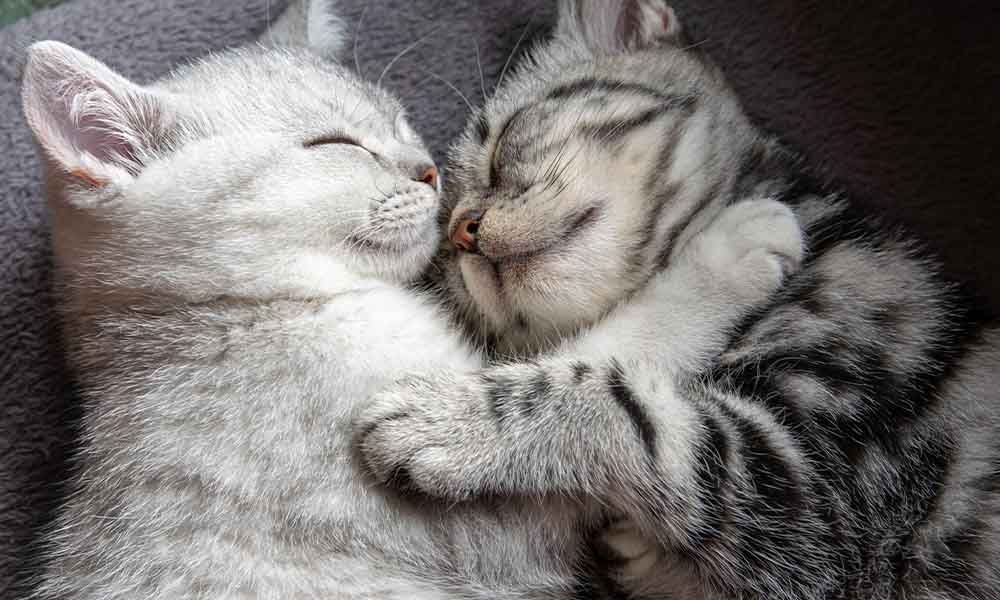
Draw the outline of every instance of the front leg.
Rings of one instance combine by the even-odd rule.
[[[719,399],[710,395],[699,383],[675,380],[638,363],[572,361],[550,358],[534,363],[520,363],[494,367],[477,376],[440,375],[410,378],[380,395],[358,423],[358,442],[366,470],[382,483],[454,502],[493,496],[514,497],[555,495],[597,504],[616,514],[636,520],[639,530],[651,537],[651,557],[659,560],[658,547],[697,546],[719,509],[717,475],[726,469],[727,445],[735,445],[726,415],[719,412]],[[644,560],[629,563],[628,570],[645,572]],[[622,547],[607,539],[619,555]]]
[[[657,438],[653,423],[671,417],[669,403],[657,400],[656,415],[636,394],[633,381],[639,373],[615,360],[605,364],[552,358],[539,362],[499,365],[477,375],[440,374],[410,378],[381,393],[356,423],[357,441],[368,471],[381,481],[414,489],[434,496],[458,500],[483,495],[567,494],[593,495],[629,477],[621,471],[631,471],[636,478],[659,452],[672,453]],[[658,393],[670,398],[673,391],[661,388]]]
[[[366,468],[380,481],[407,485],[434,496],[460,500],[482,494],[564,494],[593,496],[628,506],[648,499],[653,472],[661,465],[675,493],[683,490],[693,470],[693,446],[707,427],[699,408],[687,400],[691,385],[683,374],[699,371],[726,345],[730,328],[780,287],[787,269],[796,267],[802,256],[802,235],[792,213],[778,202],[749,200],[729,208],[685,249],[675,266],[657,276],[647,289],[592,329],[539,361],[494,366],[474,375],[443,373],[411,378],[379,394],[356,423],[357,443]]]

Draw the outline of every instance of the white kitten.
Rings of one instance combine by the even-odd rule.
[[[434,305],[405,286],[426,268],[437,246],[438,183],[436,170],[396,99],[306,51],[247,49],[212,56],[148,87],[136,85],[78,50],[52,41],[31,46],[24,78],[24,110],[45,156],[65,339],[85,403],[79,474],[49,542],[49,562],[39,598],[353,598],[550,597],[573,583],[572,564],[579,546],[573,527],[537,508],[416,507],[367,484],[352,460],[350,422],[357,406],[378,389],[410,372],[443,368],[462,373],[481,366],[481,357],[463,343]],[[558,528],[565,543],[538,532]]]

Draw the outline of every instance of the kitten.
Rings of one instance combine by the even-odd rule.
[[[717,68],[696,48],[686,46],[675,13],[660,0],[579,0],[560,2],[560,20],[552,38],[537,47],[472,121],[451,154],[449,244],[439,257],[447,295],[474,334],[493,342],[501,355],[541,355],[470,374],[431,376],[389,388],[359,419],[366,435],[358,441],[368,468],[383,480],[404,469],[409,487],[448,500],[544,493],[596,498],[621,520],[605,539],[628,560],[616,574],[636,598],[822,598],[893,599],[995,598],[1000,585],[1000,413],[1000,334],[915,242],[859,213],[842,195],[815,184],[793,155],[750,123]],[[731,329],[718,329],[710,294],[656,312],[657,282],[706,226],[738,205],[776,197],[793,210],[805,230],[809,253],[803,267],[772,300]],[[691,342],[690,355],[661,346],[669,339]],[[450,425],[455,414],[462,415],[462,428]],[[644,548],[637,535],[656,541]]]
[[[85,403],[80,454],[71,492],[48,538],[47,566],[36,596],[40,599],[196,598],[563,599],[578,597],[591,582],[579,579],[585,535],[593,525],[597,508],[555,497],[463,504],[408,502],[367,482],[351,451],[352,420],[371,394],[409,373],[443,369],[455,378],[483,364],[432,301],[407,287],[427,268],[439,242],[437,172],[396,99],[305,50],[242,49],[211,56],[149,86],[136,85],[80,51],[55,42],[40,42],[30,48],[23,83],[24,110],[45,158],[64,339]],[[694,286],[683,301],[700,288],[713,297],[739,290],[732,304],[717,302],[719,320],[734,321],[782,284],[781,257],[797,263],[802,238],[791,214],[776,203],[746,203],[704,235],[706,251],[697,241],[663,280],[678,277]],[[330,56],[338,41],[301,25],[317,54]],[[326,17],[312,5],[298,15]]]

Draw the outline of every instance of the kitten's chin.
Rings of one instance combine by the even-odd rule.
[[[377,238],[361,237],[354,237],[349,240],[350,251],[362,271],[392,281],[402,283],[410,283],[421,277],[426,271],[435,255],[439,245],[436,224],[433,220],[429,219],[425,222],[406,229],[401,229],[393,235],[387,235],[382,231]]]
[[[519,308],[516,291],[524,294],[524,290],[511,290],[510,285],[515,282],[505,277],[504,266],[498,266],[481,256],[468,254],[458,256],[458,265],[464,286],[470,296],[469,300],[475,307],[474,313],[483,321],[473,324],[494,340],[496,352],[500,355],[519,355],[534,354],[551,348],[559,339],[558,335],[545,333],[550,324],[543,324],[532,318],[533,311]]]
[[[484,257],[470,254],[463,254],[458,257],[459,269],[466,289],[469,293],[474,304],[478,307],[479,311],[489,322],[489,328],[497,332],[501,332],[507,329],[511,321],[510,310],[504,297],[503,280],[496,266]]]
[[[399,283],[407,284],[415,282],[426,272],[434,256],[437,247],[436,243],[425,240],[420,240],[405,246],[399,246],[383,247],[366,258],[369,266],[380,277]]]
[[[508,263],[496,264],[480,255],[460,254],[456,261],[463,291],[457,291],[470,305],[468,316],[477,320],[470,325],[493,340],[495,350],[499,355],[519,356],[530,355],[552,350],[569,337],[601,320],[621,297],[594,295],[592,287],[586,289],[575,279],[563,277],[556,281],[557,276],[544,270],[540,264]],[[457,282],[449,284],[454,288]]]

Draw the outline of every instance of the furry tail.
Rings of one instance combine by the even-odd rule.
[[[337,14],[337,0],[292,0],[282,14],[274,20],[258,40],[264,46],[273,47],[307,48],[327,59],[336,60],[346,45],[348,34],[348,26]]]

